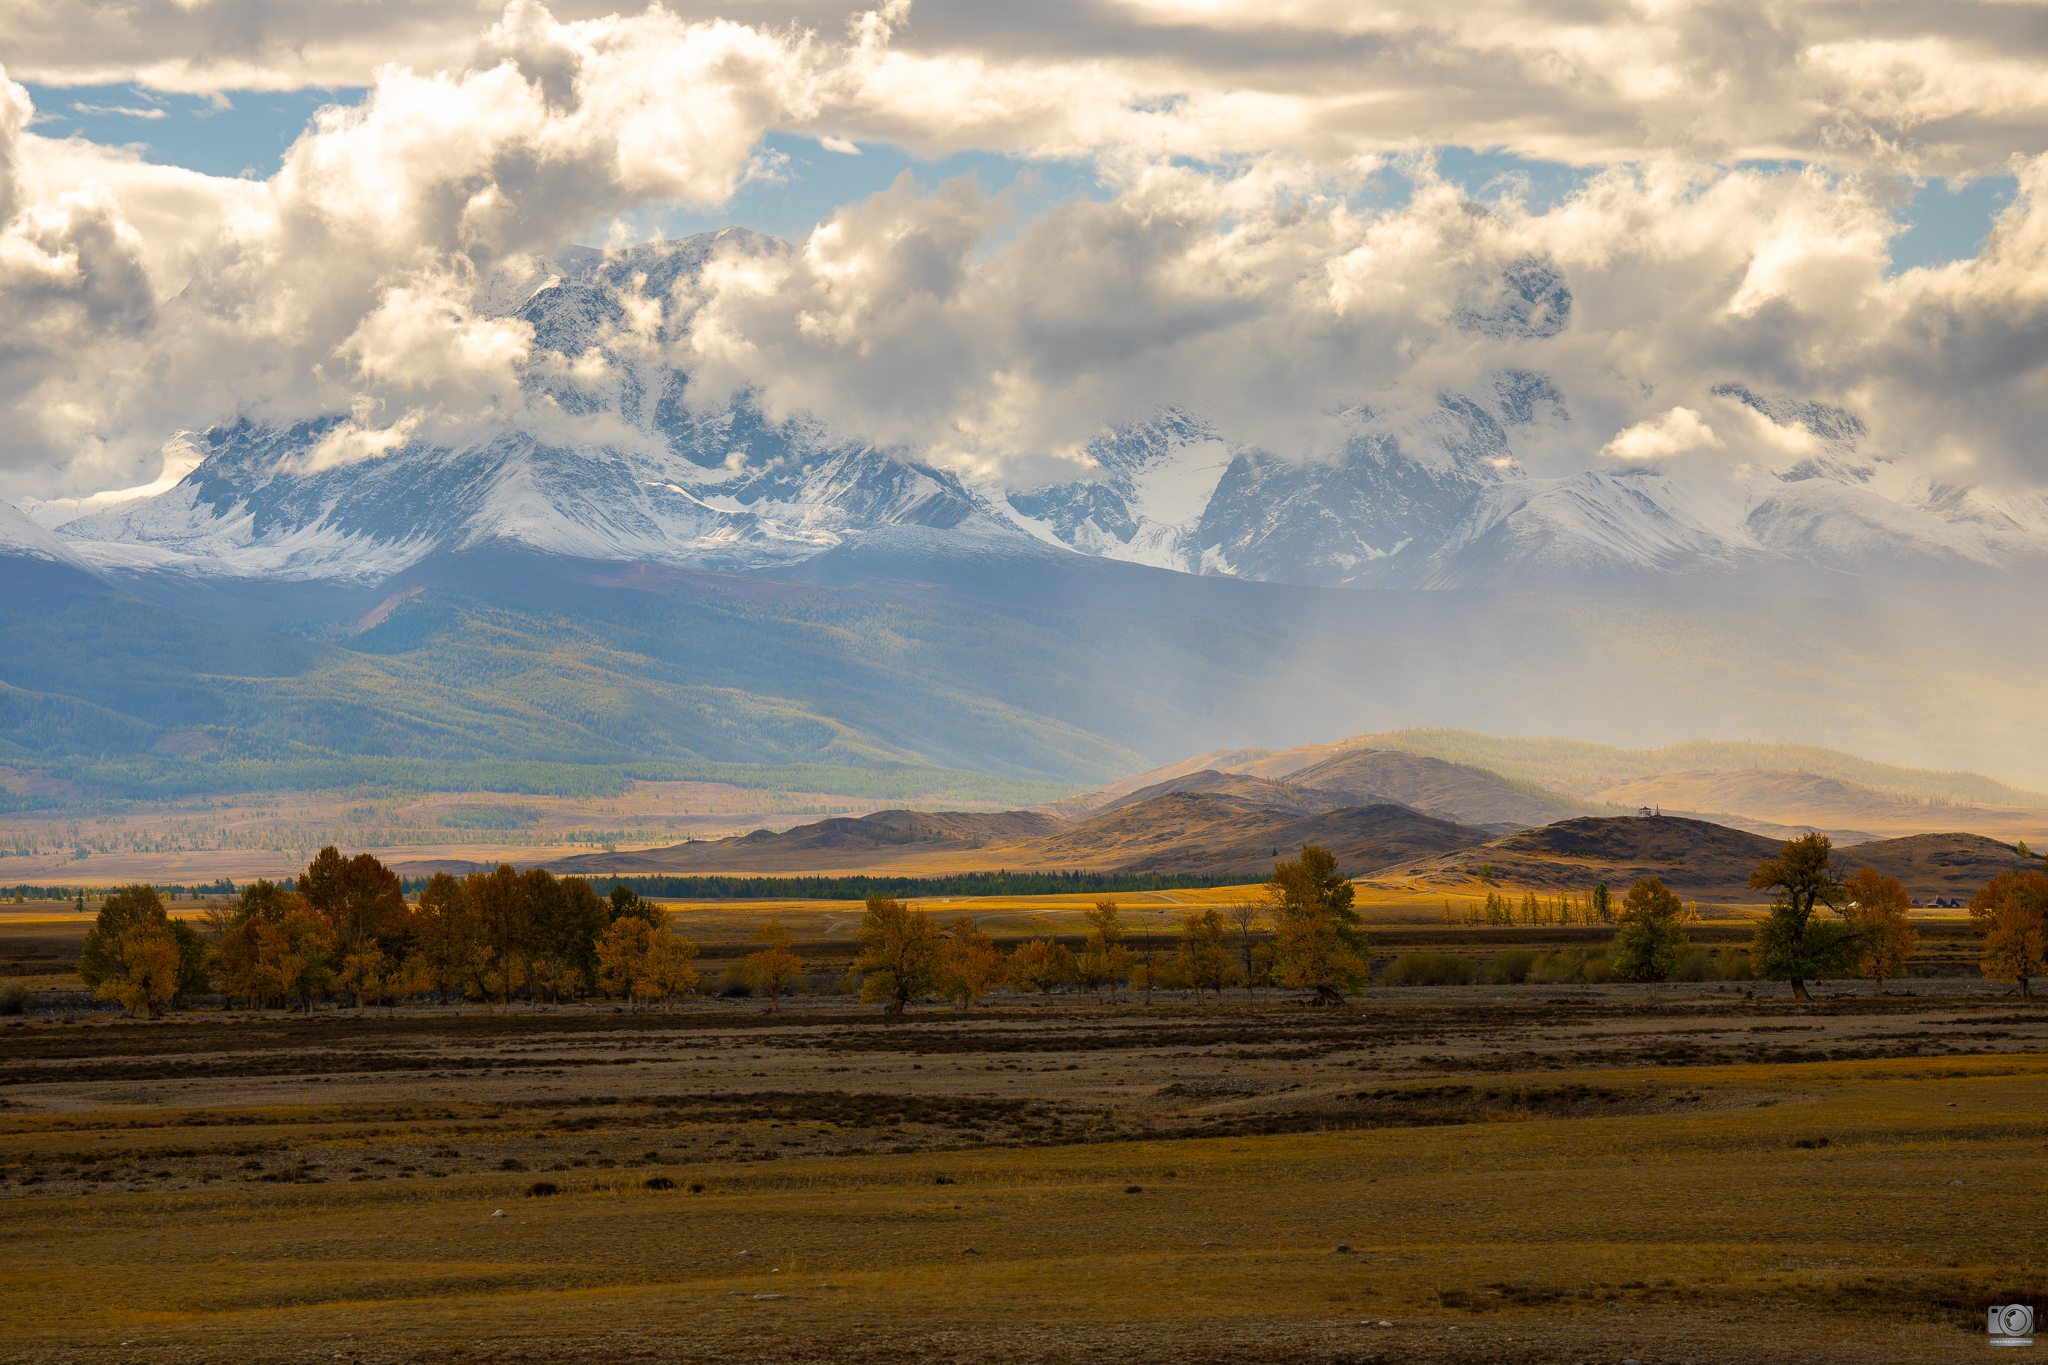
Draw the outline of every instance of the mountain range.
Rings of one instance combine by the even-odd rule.
[[[1424,722],[1654,744],[1689,735],[1790,735],[1912,762],[2020,773],[2048,733],[2036,691],[2048,644],[2013,603],[2048,566],[2048,504],[1933,484],[1874,452],[1852,413],[1727,387],[1717,400],[1800,436],[1801,458],[1737,478],[1614,468],[1554,479],[1528,476],[1516,451],[1525,433],[1570,431],[1566,400],[1537,370],[1481,373],[1418,416],[1340,404],[1341,449],[1314,460],[1233,443],[1199,413],[1164,411],[1096,439],[1087,476],[1029,488],[977,482],[920,454],[851,440],[806,417],[771,422],[747,396],[699,410],[671,348],[688,330],[688,283],[717,251],[782,252],[780,241],[730,230],[612,253],[575,248],[509,265],[481,285],[474,309],[532,329],[519,419],[453,443],[373,442],[346,412],[276,423],[245,414],[170,441],[164,479],[128,493],[0,508],[0,763],[68,765],[90,787],[198,790],[249,763],[237,781],[285,780],[290,763],[530,761],[644,772],[648,763],[963,771],[1090,786],[1210,745],[1272,745]],[[1529,263],[1461,327],[1541,343],[1569,322],[1568,282]]]
[[[494,546],[573,558],[729,571],[785,568],[886,528],[919,527],[965,539],[1031,540],[1082,554],[1193,573],[1316,586],[1423,588],[1590,588],[1765,576],[1834,583],[1940,574],[1986,583],[2024,578],[2048,566],[2048,498],[1937,483],[1869,447],[1862,421],[1839,408],[1724,384],[1713,392],[1730,413],[1754,413],[1802,453],[1737,475],[1616,467],[1545,479],[1525,475],[1517,444],[1533,430],[1569,432],[1574,419],[1557,387],[1538,370],[1483,372],[1418,415],[1339,403],[1340,447],[1316,458],[1236,444],[1201,414],[1173,410],[1101,435],[1086,447],[1087,476],[1034,488],[975,481],[906,450],[846,439],[808,416],[769,422],[747,395],[700,411],[673,354],[690,327],[689,286],[717,252],[784,253],[788,244],[737,228],[609,253],[575,247],[508,265],[478,287],[477,315],[515,319],[532,331],[522,382],[525,414],[453,445],[365,437],[343,411],[281,424],[241,416],[167,446],[167,485],[143,497],[29,503],[25,511],[98,570],[151,596],[181,579],[366,587],[438,555]],[[1572,295],[1561,276],[1527,263],[1491,313],[1463,325],[1541,341],[1568,320]]]

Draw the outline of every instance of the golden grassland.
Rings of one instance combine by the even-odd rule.
[[[152,1359],[329,1357],[610,1358],[625,1334],[691,1359],[766,1341],[834,1355],[864,1340],[1009,1346],[1025,1358],[1095,1339],[1185,1359],[1222,1341],[1289,1357],[1343,1349],[1394,1358],[1729,1360],[1923,1360],[1983,1348],[1980,1307],[1987,1295],[2040,1291],[2048,1058],[2005,1056],[1546,1074],[1544,1085],[1638,1086],[1699,1096],[1680,1111],[1403,1128],[795,1159],[742,1166],[659,1157],[631,1169],[564,1171],[553,1197],[528,1197],[533,1175],[488,1173],[351,1183],[341,1172],[437,1143],[580,1151],[584,1140],[491,1105],[451,1105],[424,1119],[418,1111],[257,1106],[195,1117],[173,1109],[0,1118],[0,1161],[81,1153],[147,1164],[156,1151],[215,1156],[223,1182],[184,1190],[0,1199],[9,1359],[75,1359],[149,1347]],[[238,1154],[279,1143],[319,1153],[328,1184],[265,1185],[234,1180]],[[608,1133],[609,1146],[655,1140]]]

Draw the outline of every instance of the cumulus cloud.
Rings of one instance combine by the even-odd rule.
[[[1085,3],[1054,25],[1011,5],[782,11],[800,23],[736,22],[681,6],[615,16],[518,0],[485,26],[464,6],[276,7],[142,0],[113,9],[16,7],[5,36],[19,75],[198,88],[371,80],[363,105],[325,110],[268,182],[217,180],[33,131],[22,87],[0,80],[0,306],[29,321],[0,342],[9,486],[42,495],[133,484],[153,473],[166,437],[240,413],[277,420],[349,412],[316,459],[356,461],[536,416],[533,375],[596,383],[603,356],[554,354],[488,296],[523,260],[647,203],[714,209],[750,178],[774,178],[761,135],[793,129],[838,152],[875,139],[934,154],[969,147],[1091,158],[1109,193],[1018,221],[1012,203],[967,181],[898,184],[848,206],[788,250],[726,249],[676,303],[688,324],[663,342],[701,404],[737,393],[994,477],[1025,482],[1071,462],[1099,429],[1173,403],[1211,416],[1232,440],[1314,458],[1340,443],[1360,406],[1397,429],[1505,371],[1545,375],[1571,418],[1518,425],[1516,452],[1539,473],[1616,460],[1781,458],[1793,438],[1716,407],[1717,384],[1796,394],[1862,413],[1872,442],[1995,482],[2038,479],[2048,255],[2044,159],[2006,161],[2014,144],[2038,145],[2047,95],[2019,74],[2041,39],[1979,8],[1905,5],[1878,17],[1666,7],[1588,14],[1517,2],[1464,7]],[[1979,258],[1889,275],[1886,182],[1864,170],[2007,168],[2022,187]],[[1473,203],[1411,146],[1420,137],[1608,164],[1553,208]],[[1397,169],[1414,189],[1396,208],[1368,211],[1362,189]],[[1797,157],[1799,167],[1729,169],[1716,158]],[[631,321],[635,346],[656,346],[651,314]]]
[[[1631,463],[1649,463],[1705,448],[1718,448],[1724,444],[1696,410],[1680,406],[1672,409],[1654,418],[1639,422],[1619,433],[1598,452],[1601,457]]]
[[[1332,0],[1071,0],[1055,8],[971,0],[920,9],[892,0],[856,33],[887,56],[845,76],[824,106],[830,137],[884,139],[928,152],[978,147],[1034,153],[1089,154],[1111,145],[1142,156],[1250,154],[1282,146],[1333,165],[1350,156],[1430,145],[1503,146],[1523,154],[1593,165],[1657,154],[1725,162],[1789,157],[1932,174],[1988,170],[2016,150],[2038,148],[2048,124],[2048,93],[2039,80],[2048,38],[2026,6],[1909,0],[1884,7],[1734,5],[1578,5],[1549,0],[1477,0],[1454,6],[1405,0],[1363,6]],[[257,0],[18,0],[0,20],[0,44],[18,78],[53,84],[137,83],[183,91],[365,85],[389,62],[421,71],[460,70],[475,59],[476,10],[470,0],[323,5]],[[761,31],[842,32],[847,8],[830,0],[780,0],[743,8]],[[628,21],[667,16],[685,24],[735,12],[719,0],[675,0],[669,9],[624,7]],[[556,18],[595,21],[615,11],[601,0],[556,0]]]

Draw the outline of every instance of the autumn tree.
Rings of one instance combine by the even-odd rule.
[[[1117,989],[1129,974],[1132,953],[1124,943],[1125,931],[1120,922],[1120,907],[1113,898],[1096,902],[1084,915],[1091,927],[1080,966],[1081,976],[1093,987],[1099,983],[1108,985],[1112,1001],[1116,998]]]
[[[1874,993],[1881,993],[1884,979],[1904,974],[1904,965],[1917,951],[1920,937],[1909,921],[1910,898],[1898,878],[1879,874],[1874,868],[1864,867],[1844,887],[1849,903],[1844,912],[1852,934],[1856,970],[1874,981]]]
[[[638,994],[637,985],[643,973],[643,964],[651,939],[651,928],[644,920],[630,917],[617,920],[599,937],[596,946],[600,985],[609,994],[615,994],[626,999],[630,1007],[637,1008]]]
[[[1049,998],[1055,988],[1074,981],[1078,973],[1078,965],[1072,951],[1052,940],[1034,940],[1021,945],[1010,955],[1007,968],[1007,982],[1010,990],[1017,993],[1037,991]]]
[[[333,930],[336,953],[343,962],[353,958],[364,964],[398,957],[410,939],[410,914],[399,877],[369,853],[344,858],[333,845],[322,848],[295,882],[295,890]]]
[[[929,916],[891,898],[873,894],[866,900],[864,914],[857,931],[864,948],[853,968],[862,975],[861,1000],[871,1003],[884,1002],[886,1015],[901,1015],[910,1003],[937,986],[941,952],[940,937]]]
[[[475,961],[472,979],[487,1001],[493,994],[507,1003],[523,983],[530,914],[526,888],[517,871],[502,863],[494,871],[470,873],[463,882],[464,895],[476,938],[483,951]]]
[[[1222,914],[1213,906],[1201,911],[1189,911],[1181,916],[1182,929],[1180,949],[1174,965],[1176,978],[1196,991],[1198,1003],[1204,989],[1214,990],[1220,999],[1222,991],[1234,978],[1235,966],[1226,943],[1226,928]]]
[[[311,1013],[313,997],[327,988],[334,980],[336,935],[329,921],[295,893],[282,899],[276,919],[260,919],[251,924],[254,947],[253,975],[259,995],[285,1000],[299,999],[306,1013]]]
[[[989,935],[979,927],[971,916],[961,915],[954,919],[946,931],[941,964],[941,988],[946,998],[958,1000],[963,1009],[971,1008],[988,992],[1004,980],[1007,969],[1006,959]]]
[[[663,912],[662,922],[653,935],[644,961],[642,981],[644,991],[653,998],[667,1002],[679,995],[695,993],[699,985],[699,977],[694,965],[699,950],[694,943],[675,934],[669,926],[667,914]]]
[[[445,871],[435,873],[424,890],[413,913],[413,946],[405,961],[405,986],[411,994],[433,993],[444,1000],[452,993],[458,1003],[464,998],[466,986],[479,971],[488,950],[477,933],[462,882]]]
[[[2048,873],[2030,870],[1998,873],[1972,897],[1969,907],[1971,923],[1984,940],[1979,968],[1988,979],[2015,982],[2023,997],[2031,998],[2030,978],[2048,968]]]
[[[1621,980],[1646,982],[1653,985],[1670,979],[1687,945],[1682,927],[1687,915],[1685,907],[1658,877],[1638,878],[1626,895],[1621,906],[1612,971]]]
[[[1259,941],[1260,907],[1253,901],[1236,901],[1224,909],[1224,917],[1230,929],[1242,971],[1242,978],[1249,998],[1255,998],[1255,986],[1261,974],[1258,969],[1257,952]],[[1449,901],[1445,900],[1446,923],[1450,922]]]
[[[1355,887],[1339,873],[1336,855],[1314,844],[1303,844],[1300,859],[1277,863],[1265,893],[1278,925],[1277,939],[1279,979],[1287,987],[1312,991],[1317,1004],[1342,1004],[1346,992],[1369,981],[1370,945],[1354,907]]]
[[[1153,991],[1161,986],[1167,974],[1168,963],[1154,945],[1152,934],[1148,929],[1142,934],[1139,946],[1135,951],[1129,980],[1132,988],[1144,990],[1147,1004],[1151,1001]]]
[[[526,901],[527,935],[523,954],[535,982],[556,1004],[577,987],[594,984],[596,971],[595,944],[599,934],[613,918],[612,905],[598,897],[586,881],[579,877],[555,878],[546,869],[536,868],[521,874],[521,887]]]
[[[788,988],[789,983],[801,970],[801,961],[793,951],[794,939],[790,930],[771,919],[755,929],[750,938],[764,946],[744,959],[744,969],[749,985],[768,994],[772,1012],[779,1012],[779,998]]]
[[[354,995],[359,1017],[368,1002],[383,999],[400,977],[398,964],[388,958],[373,939],[363,942],[351,951],[343,952],[335,981],[340,988]]]
[[[1750,958],[1755,975],[1769,980],[1789,980],[1795,999],[1809,1000],[1805,983],[1837,975],[1846,969],[1854,942],[1847,923],[1817,920],[1819,907],[1838,909],[1845,893],[1830,871],[1831,841],[1817,831],[1785,842],[1778,855],[1763,859],[1750,875],[1749,887],[1777,892],[1770,912],[1754,926]]]
[[[130,1015],[141,1011],[148,1018],[160,1017],[162,1004],[170,1002],[178,991],[181,960],[179,944],[158,893],[150,886],[137,883],[105,897],[82,951],[77,973],[98,998],[118,1001]]]

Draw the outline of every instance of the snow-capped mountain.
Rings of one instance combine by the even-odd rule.
[[[1943,486],[1865,451],[1863,424],[1843,410],[1722,386],[1715,395],[1799,436],[1808,452],[1784,467],[1747,470],[1597,469],[1562,478],[1529,477],[1516,453],[1525,429],[1570,430],[1572,415],[1554,383],[1535,370],[1494,371],[1415,414],[1354,405],[1337,414],[1338,448],[1313,459],[1236,444],[1199,414],[1171,409],[1096,439],[1085,476],[1028,489],[971,482],[910,452],[846,440],[815,420],[768,421],[746,398],[711,411],[693,409],[672,348],[689,327],[687,284],[717,250],[787,251],[780,241],[733,229],[609,254],[579,247],[508,265],[481,285],[472,311],[531,328],[522,418],[458,441],[413,440],[402,428],[371,441],[342,413],[279,427],[241,419],[173,440],[159,484],[89,499],[28,505],[29,518],[0,521],[0,540],[23,540],[115,576],[374,584],[435,554],[497,546],[579,558],[726,570],[776,570],[891,528],[1046,547],[1185,572],[1324,586],[1427,588],[1633,585],[1775,569],[1891,580],[1952,568],[2001,575],[2048,566],[2048,500]],[[1533,260],[1511,269],[1492,292],[1460,300],[1455,323],[1476,335],[1541,340],[1568,326],[1573,298],[1561,275]]]

